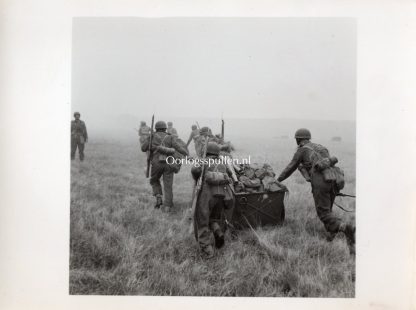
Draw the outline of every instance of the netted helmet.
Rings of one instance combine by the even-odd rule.
[[[207,146],[207,150],[206,154],[209,155],[209,154],[214,155],[219,155],[220,151],[220,148],[218,144],[214,142],[208,142]]]
[[[295,133],[295,138],[298,139],[311,139],[311,134],[309,130],[305,128],[302,128],[298,129]]]
[[[157,123],[156,121],[155,128],[156,129],[167,129],[166,123],[163,121],[158,121]]]

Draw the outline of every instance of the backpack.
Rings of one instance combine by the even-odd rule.
[[[229,185],[231,182],[229,177],[227,173],[218,171],[218,164],[213,171],[206,171],[205,176],[205,182],[209,187],[212,195],[217,198],[222,198],[226,204],[234,199]]]
[[[314,144],[310,145],[307,144],[302,146],[312,151],[310,156],[310,160],[312,163],[312,171],[316,171],[322,173],[325,182],[334,182],[339,190],[343,189],[345,185],[345,181],[344,174],[343,170],[335,166],[338,161],[337,157],[330,157],[327,149],[323,146],[318,144]]]

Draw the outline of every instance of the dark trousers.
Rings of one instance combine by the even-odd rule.
[[[334,183],[330,183],[325,181],[322,174],[318,172],[312,174],[311,182],[312,186],[312,192],[313,196],[318,217],[324,225],[327,231],[331,233],[335,233],[339,231],[342,221],[332,213],[332,208],[336,195],[336,188]]]
[[[163,195],[162,189],[160,181],[160,178],[163,177],[164,206],[171,207],[173,206],[173,189],[172,191],[174,173],[170,167],[166,162],[159,162],[155,160],[152,163],[150,181],[153,191],[154,196]]]
[[[84,160],[84,148],[85,144],[83,143],[81,143],[81,138],[79,137],[72,137],[71,140],[71,160],[75,159],[75,156],[77,148],[78,148],[79,153],[79,157],[81,161]]]
[[[224,233],[226,229],[225,219],[232,213],[232,207],[225,208],[225,203],[223,198],[218,198],[213,196],[207,185],[204,185],[201,192],[198,200],[196,206],[194,218],[194,228],[195,236],[202,250],[209,245],[214,245],[214,238],[213,233],[218,230],[219,233]],[[233,206],[232,202],[226,205]]]

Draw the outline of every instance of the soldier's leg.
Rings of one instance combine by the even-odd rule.
[[[340,218],[339,218],[332,213],[332,205],[334,200],[332,184],[325,182],[322,175],[318,173],[315,173],[312,179],[312,191],[315,203],[317,214],[320,219],[324,225],[327,231],[333,234],[339,232],[342,228],[343,223]]]
[[[155,208],[159,208],[162,203],[162,195],[163,197],[162,188],[160,183],[160,179],[163,174],[163,166],[158,163],[152,163],[151,170],[150,181],[151,187],[152,185],[153,195],[157,198]]]
[[[212,233],[209,227],[211,208],[212,201],[209,192],[203,189],[197,203],[195,211],[194,228],[195,229],[198,243],[203,253],[205,253],[210,258],[213,254],[213,238]]]
[[[83,143],[78,143],[79,155],[80,160],[83,161],[84,159],[84,148],[85,144]]]
[[[164,207],[169,208],[173,207],[173,184],[174,172],[170,169],[169,165],[165,164],[165,167],[163,175],[163,180],[164,200]],[[169,210],[164,210],[167,211]]]
[[[71,138],[71,160],[74,160],[75,158],[76,150],[77,146],[76,139],[72,137]]]
[[[213,199],[213,203],[214,205],[211,212],[209,225],[210,229],[213,233],[215,241],[215,245],[217,248],[221,248],[224,244],[224,236],[226,225],[225,227],[224,207],[224,203],[222,199],[214,198]]]

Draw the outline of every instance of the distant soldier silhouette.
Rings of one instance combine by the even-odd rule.
[[[145,121],[141,121],[140,127],[138,132],[140,144],[143,144],[144,142],[150,134],[151,129],[149,128],[151,127],[147,126]]]
[[[234,205],[234,199],[230,185],[232,182],[230,177],[231,173],[223,163],[215,162],[210,165],[206,164],[205,170],[205,174],[200,194],[196,205],[194,217],[194,230],[196,239],[205,258],[211,258],[214,254],[214,244],[216,248],[221,248],[224,244],[224,235],[226,228],[226,219],[230,220]],[[219,145],[214,142],[207,142],[206,158],[214,160],[219,158],[220,149]],[[202,172],[202,167],[194,166],[191,171],[194,180],[197,181]]]
[[[189,147],[189,145],[193,139],[194,143],[195,151],[197,150],[197,139],[199,136],[199,130],[198,130],[196,125],[192,125],[191,128],[192,130],[188,140],[186,144],[187,147]]]
[[[76,150],[78,147],[80,161],[84,161],[84,148],[85,144],[88,140],[88,136],[86,127],[85,123],[81,120],[80,119],[80,113],[75,111],[74,116],[75,120],[71,120],[71,160],[75,159]]]
[[[153,137],[152,146],[150,146],[150,136],[147,137],[141,147],[142,152],[146,152],[152,148],[153,154],[151,161],[151,170],[150,181],[156,201],[155,208],[158,209],[162,207],[162,211],[169,212],[173,206],[173,194],[172,187],[174,174],[177,168],[168,164],[166,160],[168,156],[173,156],[177,152],[183,155],[187,155],[187,150],[179,144],[176,137],[167,133],[166,131],[167,127],[165,121],[158,121],[155,125],[155,132]],[[163,176],[163,180],[164,202],[163,199],[163,194],[160,179]]]
[[[347,238],[348,243],[350,247],[350,251],[354,252],[353,247],[355,244],[355,226],[344,222],[332,213],[332,209],[335,198],[340,189],[337,185],[335,181],[331,181],[325,180],[324,174],[324,170],[319,169],[318,161],[326,160],[329,164],[330,160],[329,151],[321,145],[310,142],[311,134],[309,130],[302,128],[296,131],[295,136],[298,148],[292,160],[279,176],[277,180],[280,182],[288,178],[298,167],[307,181],[311,183],[313,196],[318,217],[322,222],[327,230],[330,234],[328,240],[332,240],[336,233],[343,232]]]
[[[196,138],[195,143],[196,141],[195,146],[196,152],[198,157],[202,157],[203,155],[203,151],[205,143],[205,140],[208,139],[208,142],[215,142],[216,140],[214,136],[213,136],[210,128],[208,127],[202,127],[199,131],[199,136]]]
[[[178,137],[178,134],[176,129],[174,127],[173,129],[173,124],[172,122],[168,122],[167,125],[168,125],[167,132],[168,133],[176,137]]]

